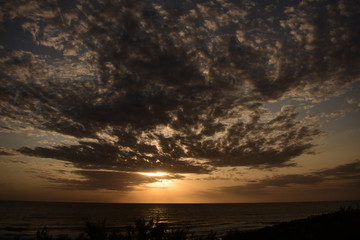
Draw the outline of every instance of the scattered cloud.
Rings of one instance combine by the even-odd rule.
[[[348,98],[347,101],[348,104],[350,104],[354,105],[358,107],[360,107],[360,99],[358,98]]]
[[[102,143],[86,142],[80,142],[80,145],[62,146],[56,146],[52,148],[47,148],[39,147],[32,149],[25,147],[18,150],[21,153],[26,155],[63,160],[70,162],[76,167],[83,169],[112,169],[116,170],[137,172],[146,171],[164,171],[176,173],[206,173],[210,171],[204,166],[199,166],[187,161],[183,161],[177,158],[172,158],[164,154],[162,155],[158,154],[156,148],[150,145],[136,146],[144,151],[135,152],[130,149],[122,148],[116,145]]]
[[[49,177],[44,177],[48,182],[52,183],[51,188],[57,188],[71,190],[105,190],[128,191],[134,188],[133,187],[141,184],[155,182],[156,179],[151,178],[140,175],[141,174],[123,172],[107,171],[87,171],[81,170],[81,171],[74,172],[82,177],[82,179],[69,179]]]
[[[223,187],[218,190],[222,191],[227,192],[235,194],[241,194],[245,192],[252,192],[257,191],[264,190],[270,187],[275,187],[279,188],[290,187],[288,188],[294,187],[294,185],[300,186],[301,185],[307,185],[309,186],[326,181],[347,181],[342,185],[347,186],[358,185],[360,181],[360,160],[355,160],[355,161],[332,168],[328,169],[321,170],[306,174],[297,174],[281,175],[256,181],[243,185]]]
[[[133,190],[135,186],[161,181],[165,179],[167,180],[182,179],[183,176],[175,174],[170,175],[158,176],[147,176],[137,173],[114,171],[92,170],[78,170],[70,172],[79,176],[81,178],[75,179],[66,179],[59,177],[57,177],[42,175],[40,177],[45,179],[50,183],[52,188],[57,188],[71,190],[102,190],[127,191]]]
[[[8,151],[8,150],[1,147],[0,148],[0,157],[1,155],[8,156],[14,155],[14,154]]]
[[[329,180],[334,180],[349,179],[360,180],[360,160],[356,160],[350,163],[341,165],[334,168],[328,169],[323,170],[318,172],[319,175]]]
[[[0,57],[0,117],[15,125],[19,123],[38,129],[78,138],[78,144],[31,147],[22,147],[17,151],[25,155],[64,160],[83,170],[82,174],[95,186],[101,186],[112,177],[121,180],[125,176],[137,183],[143,178],[133,174],[138,171],[166,171],[174,173],[208,173],[217,167],[238,166],[265,168],[293,166],[295,157],[313,152],[314,140],[322,134],[318,125],[299,118],[295,106],[283,106],[279,112],[272,114],[264,106],[265,102],[301,96],[307,101],[315,103],[344,92],[347,86],[359,80],[360,74],[359,20],[360,6],[353,2],[321,1],[300,1],[291,6],[284,3],[265,5],[257,1],[244,1],[237,3],[231,1],[179,2],[175,3],[154,1],[87,1],[61,2],[20,0],[4,2],[1,11],[1,25],[18,23],[32,38],[27,49],[16,49],[8,42],[2,50],[8,54]],[[271,183],[318,181],[316,176],[289,176]],[[126,174],[92,171],[95,169],[126,171]],[[30,51],[41,46],[53,50]],[[4,126],[7,130],[11,131],[11,126]]]

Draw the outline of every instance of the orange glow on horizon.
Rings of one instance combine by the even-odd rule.
[[[169,175],[168,173],[162,172],[140,172],[139,174],[151,177],[161,177]]]

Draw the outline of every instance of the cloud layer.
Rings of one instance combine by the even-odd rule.
[[[342,181],[342,187],[349,188],[347,187],[355,188],[360,186],[360,160],[355,160],[355,161],[332,168],[322,170],[313,172],[308,174],[297,174],[281,175],[270,178],[266,178],[255,182],[244,185],[224,187],[218,190],[222,191],[240,195],[251,192],[260,192],[265,190],[270,187],[283,188],[288,187],[290,189],[295,186],[310,186],[326,181],[335,181],[333,182]]]
[[[171,179],[181,179],[183,176],[175,175],[168,175],[161,177],[152,177],[146,176],[136,173],[123,172],[115,171],[94,171],[83,170],[72,172],[79,175],[83,179],[67,179],[59,177],[57,179],[56,177],[40,176],[52,184],[51,187],[69,190],[95,190],[126,191],[133,190],[137,186],[143,184],[158,182],[165,178],[168,180]]]
[[[65,160],[86,171],[97,168],[122,171],[126,174],[139,171],[166,171],[176,173],[207,173],[220,166],[278,167],[293,165],[293,158],[312,151],[314,139],[321,134],[317,125],[298,119],[296,107],[284,105],[278,113],[273,114],[264,107],[264,103],[290,97],[300,97],[316,102],[333,95],[340,89],[359,79],[360,67],[359,5],[352,1],[302,1],[293,4],[250,1],[235,2],[229,1],[136,1],[91,1],[57,2],[43,0],[39,1],[8,1],[2,8],[2,25],[17,24],[27,33],[24,37],[29,42],[22,49],[7,42],[1,50],[4,54],[1,58],[0,96],[2,125],[8,128],[30,127],[72,136],[79,139],[80,144],[18,149],[21,154]],[[86,174],[96,186],[99,178],[112,175]]]

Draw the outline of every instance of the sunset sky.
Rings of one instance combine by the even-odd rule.
[[[245,1],[225,0],[159,0],[143,1],[121,0],[15,0],[0,2],[0,200],[72,201],[91,202],[182,203],[249,202],[350,200],[360,200],[360,1],[350,0]]]

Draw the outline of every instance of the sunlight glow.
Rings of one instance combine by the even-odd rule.
[[[163,172],[142,172],[139,174],[151,177],[160,177],[165,176],[170,174]]]
[[[149,187],[163,188],[167,188],[171,186],[173,182],[172,180],[162,179],[158,181],[153,183],[148,184]]]
[[[169,179],[164,179],[171,174],[164,172],[139,172],[139,174],[149,177],[150,177],[154,178],[155,182],[150,183],[146,184],[148,187],[161,188],[166,188],[170,187],[173,183],[173,181]]]

